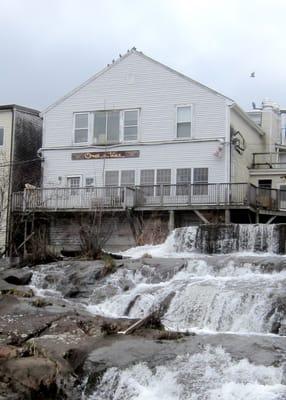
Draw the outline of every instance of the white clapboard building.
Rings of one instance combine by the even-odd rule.
[[[141,185],[146,204],[162,202],[162,197],[179,204],[188,194],[186,202],[197,205],[230,202],[230,191],[234,200],[234,188],[213,186],[219,184],[249,183],[249,169],[252,163],[252,154],[265,151],[266,136],[262,129],[233,101],[227,97],[154,60],[134,48],[43,111],[43,145],[41,151],[43,162],[43,179],[42,183],[44,188],[71,188],[75,203],[64,203],[67,209],[76,204],[88,207],[86,200],[79,199],[77,188],[85,188],[85,194],[91,193],[94,187],[129,187]],[[239,187],[240,202],[245,202],[246,190]],[[63,202],[57,205],[63,207]]]

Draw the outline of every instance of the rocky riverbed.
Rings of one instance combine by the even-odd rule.
[[[165,399],[266,399],[285,399],[286,367],[286,351],[285,328],[286,302],[281,285],[284,281],[285,258],[277,256],[258,257],[206,256],[200,255],[190,258],[145,258],[116,260],[112,273],[106,274],[104,262],[68,260],[31,268],[17,269],[2,269],[0,276],[1,297],[0,302],[0,395],[4,399],[152,399],[159,398],[159,392],[165,389]],[[255,325],[251,332],[240,332],[231,319],[229,314],[234,313],[237,307],[227,310],[226,306],[219,316],[214,317],[220,304],[218,292],[225,293],[227,302],[237,291],[241,303],[243,296],[247,309],[240,308],[241,324],[246,325],[244,313],[251,310],[264,297],[259,296],[263,282],[267,292],[266,301],[270,300],[267,312],[258,316],[265,321]],[[257,397],[212,397],[225,378],[225,386],[246,385],[254,385],[261,394]],[[198,289],[207,294],[208,304],[214,315],[203,316],[205,300],[200,297]],[[123,333],[137,321],[149,315],[153,315],[127,335]],[[173,388],[160,386],[162,378],[170,375]],[[213,385],[207,385],[207,371],[213,375]],[[247,269],[248,273],[247,279],[241,277]],[[229,378],[225,377],[224,370],[228,370]],[[159,386],[153,392],[152,385]],[[219,319],[229,321],[222,324]],[[202,392],[198,385],[206,389]]]
[[[209,241],[208,235],[199,236],[197,228],[185,228],[174,231],[163,245],[134,248],[124,253],[122,259],[97,261],[66,260],[28,268],[0,268],[0,399],[23,400],[29,399],[122,400],[286,400],[286,256],[272,253],[280,249],[279,227],[245,225],[231,231],[223,230],[217,235],[211,234],[211,255],[203,254]]]

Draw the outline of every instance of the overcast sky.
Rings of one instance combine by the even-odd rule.
[[[237,101],[243,108],[249,109],[253,100],[258,104],[267,96],[284,107],[286,103],[285,85],[286,81],[286,0],[105,0],[0,0],[0,104],[17,103],[41,110],[87,79],[92,75],[133,46],[147,55],[203,83]],[[255,78],[248,77],[254,70],[256,74]]]

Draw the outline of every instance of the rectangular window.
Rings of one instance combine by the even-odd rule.
[[[105,186],[107,187],[111,186],[115,186],[115,188],[107,188],[106,191],[106,195],[112,197],[116,197],[118,194],[119,179],[119,171],[106,171],[105,174]]]
[[[95,181],[94,177],[86,177],[85,182],[86,192],[89,193],[93,192],[93,189],[95,185]]]
[[[135,171],[133,170],[124,170],[122,171],[121,172],[121,186],[134,186],[135,184]]]
[[[0,127],[0,146],[3,146],[4,144],[4,128],[2,127]]]
[[[177,107],[177,138],[190,138],[191,136],[191,106],[179,106],[181,107]]]
[[[266,180],[262,179],[264,180],[259,180],[258,183],[258,187],[264,189],[271,189],[272,187],[272,180],[268,180],[267,178]]]
[[[128,111],[124,111],[124,125],[123,129],[124,129],[123,135],[124,137],[124,141],[136,141],[138,137],[138,110],[126,110]]]
[[[71,188],[70,194],[73,196],[78,195],[79,193],[80,181],[80,177],[68,177],[67,180],[68,187]]]
[[[157,172],[157,185],[165,185],[167,186],[163,186],[163,195],[170,196],[170,192],[171,176],[171,169],[158,169]],[[156,188],[156,192],[157,196],[161,195],[161,187],[157,186]]]
[[[74,143],[87,143],[88,141],[88,126],[89,122],[88,113],[79,113],[74,115]]]
[[[147,169],[145,170],[141,170],[140,175],[140,185],[144,186],[143,187],[142,189],[145,196],[154,196],[154,185],[155,171],[151,169]]]
[[[208,193],[208,168],[194,168],[194,181],[193,194],[196,195],[207,195]]]
[[[94,135],[95,143],[104,145],[105,144],[116,143],[120,142],[120,111],[99,111],[94,113]]]
[[[186,195],[190,194],[191,174],[192,171],[191,168],[179,168],[181,169],[177,169],[177,174],[176,181],[177,185],[176,190],[177,195]]]

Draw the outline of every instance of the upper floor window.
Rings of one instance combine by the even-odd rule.
[[[87,143],[88,141],[88,136],[89,128],[88,130],[89,120],[89,114],[87,113],[76,113],[74,119],[74,143]]]
[[[4,128],[2,127],[0,127],[0,146],[3,146],[4,144]]]
[[[132,141],[137,140],[138,134],[138,110],[127,110],[125,111],[124,112],[124,126],[123,131],[124,141]]]
[[[177,109],[177,138],[190,138],[191,136],[191,106],[178,106]]]
[[[77,144],[86,143],[90,142],[96,144],[103,145],[134,141],[138,140],[139,109],[134,109],[132,110],[121,110],[99,111],[74,114],[74,143]],[[91,127],[92,135],[89,135],[89,126]]]
[[[120,111],[99,111],[94,113],[94,135],[95,143],[97,144],[120,143]]]

